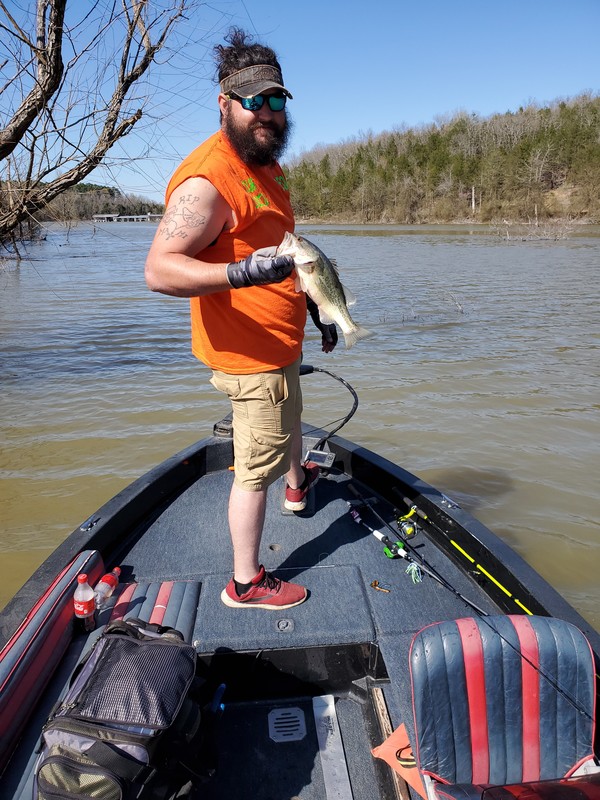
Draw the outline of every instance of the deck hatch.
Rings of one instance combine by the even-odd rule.
[[[273,709],[269,712],[268,717],[269,736],[276,743],[283,742],[300,741],[306,737],[306,725],[305,716],[303,710],[297,707],[284,707]]]

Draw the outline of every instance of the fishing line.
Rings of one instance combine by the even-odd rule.
[[[258,35],[258,32],[255,24],[249,12],[245,2],[243,1],[245,0],[240,0],[241,4],[244,9],[253,28],[255,33]]]

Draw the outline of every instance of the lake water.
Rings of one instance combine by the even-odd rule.
[[[337,373],[353,386],[361,399],[357,413],[341,434],[381,453],[440,488],[483,521],[539,570],[596,628],[600,628],[599,454],[598,450],[600,229],[583,226],[566,241],[515,241],[478,227],[404,227],[300,226],[300,230],[339,262],[343,280],[359,298],[352,315],[376,334],[347,352],[342,346],[325,357],[309,320],[304,360]],[[61,540],[109,498],[156,463],[207,434],[228,408],[208,382],[208,370],[190,355],[187,301],[154,295],[144,286],[143,263],[156,227],[150,224],[110,224],[48,229],[46,240],[30,246],[25,261],[0,263],[1,448],[0,453],[0,607]],[[305,421],[330,428],[351,408],[351,396],[333,379],[317,373],[304,379]]]

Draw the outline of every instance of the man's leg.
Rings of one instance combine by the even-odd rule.
[[[229,501],[229,523],[234,555],[234,579],[242,584],[249,583],[259,572],[259,551],[266,509],[267,490],[248,491],[233,483]],[[301,423],[298,418],[295,427],[291,447],[291,466],[286,478],[288,485],[295,489],[301,486],[306,477],[301,465],[302,455],[302,442]]]
[[[296,473],[302,473],[300,463],[302,443],[301,428],[296,419],[301,411],[301,398],[297,393],[298,384],[297,365],[281,370],[249,376],[233,376],[214,371],[211,383],[230,397],[233,410],[234,454],[235,477],[229,500],[229,522],[234,558],[234,575],[221,594],[222,603],[231,607],[256,607],[270,609],[283,609],[297,605],[306,599],[307,591],[304,587],[289,583],[267,572],[261,564],[259,555],[267,501],[267,487],[290,469],[291,450],[298,464]],[[289,384],[284,370],[289,373],[294,389],[284,396]]]
[[[233,546],[234,566],[234,579],[238,582],[244,584],[249,583],[259,573],[259,550],[264,522],[267,494],[267,490],[249,491],[242,488],[234,483],[231,490],[229,502],[229,520],[230,532]]]
[[[295,424],[291,448],[291,466],[285,477],[287,484],[284,505],[287,510],[297,512],[302,511],[306,508],[308,495],[310,488],[318,479],[320,470],[318,466],[310,463],[303,464],[304,455],[302,441],[301,421],[299,416]]]
[[[295,425],[292,440],[290,453],[291,457],[291,464],[290,469],[286,475],[286,480],[289,487],[296,489],[303,483],[305,476],[302,466],[302,459],[304,454],[302,452],[302,442],[301,421],[298,416]]]
[[[234,483],[231,491],[229,505],[229,522],[234,554],[234,577],[221,593],[221,600],[225,605],[235,608],[249,608],[254,607],[275,610],[290,608],[305,601],[308,593],[304,587],[284,581],[265,571],[264,567],[259,564],[259,550],[265,514],[267,490],[248,491]]]

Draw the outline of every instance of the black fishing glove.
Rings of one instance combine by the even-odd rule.
[[[241,261],[228,264],[226,270],[227,279],[231,286],[235,289],[258,285],[282,282],[294,269],[294,259],[290,256],[276,256],[277,247],[273,246],[257,250]]]
[[[322,335],[323,350],[328,351],[333,350],[338,341],[338,336],[337,329],[335,324],[323,324],[320,319],[317,304],[307,295],[306,297],[307,307],[313,322]]]

